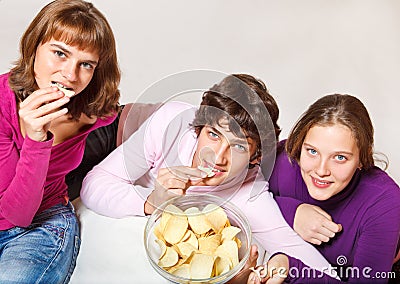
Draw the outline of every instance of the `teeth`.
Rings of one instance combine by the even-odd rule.
[[[51,86],[57,86],[60,90],[64,92],[64,93],[67,97],[71,97],[75,95],[75,92],[66,87],[59,83],[55,82],[51,82]]]
[[[207,173],[207,177],[211,177],[215,175],[215,171],[213,170],[216,170],[212,168],[208,166],[209,167],[205,167],[200,165],[199,167],[198,165],[198,169],[206,173]]]
[[[51,85],[54,86],[60,87],[66,89],[67,89],[67,87],[61,84],[56,82],[52,82]]]

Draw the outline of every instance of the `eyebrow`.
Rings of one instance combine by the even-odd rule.
[[[51,43],[50,46],[55,47],[60,49],[65,53],[69,55],[73,54],[70,52],[72,51],[70,51],[63,46],[58,44]],[[98,65],[98,61],[92,60],[85,60],[83,61],[91,64],[94,65]]]
[[[332,153],[337,154],[345,154],[351,156],[355,155],[351,152],[350,152],[343,150],[338,150],[340,151],[335,151]],[[308,143],[304,142],[303,145],[306,146],[313,148],[318,148]]]
[[[245,144],[252,145],[251,141],[247,141],[249,140],[247,139],[251,137],[246,136],[246,138],[241,138],[237,137],[233,139],[232,139],[228,141],[232,144],[234,143],[241,144]],[[222,136],[224,136],[219,130],[212,126],[207,126],[210,128],[219,135]]]

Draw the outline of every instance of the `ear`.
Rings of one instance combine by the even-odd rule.
[[[261,162],[262,157],[260,156],[256,158],[249,162],[249,164],[255,165],[259,165]]]

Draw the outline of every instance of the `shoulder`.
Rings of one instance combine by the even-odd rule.
[[[185,102],[177,101],[170,101],[172,102],[168,102],[162,105],[155,113],[159,115],[171,115],[176,114],[187,111],[188,110],[195,110],[198,108],[197,107],[191,104]]]
[[[386,193],[391,195],[400,200],[400,190],[399,186],[386,172],[376,166],[366,171],[362,171],[360,174],[360,180],[359,185],[360,187],[374,191],[377,191],[378,194]]]
[[[11,119],[11,115],[16,115],[16,97],[14,93],[9,86],[8,82],[9,74],[10,73],[0,74],[0,113],[4,119]]]
[[[177,101],[172,101],[164,104],[150,117],[150,123],[159,125],[170,125],[171,123],[179,125],[181,124],[185,124],[192,121],[194,117],[197,107],[191,104],[183,102]]]
[[[298,165],[297,161],[293,160],[290,159],[285,150],[285,144],[286,140],[283,140],[278,143],[277,149],[277,153],[274,168],[274,172],[285,172],[285,175],[289,174],[290,172],[295,171],[298,169]]]

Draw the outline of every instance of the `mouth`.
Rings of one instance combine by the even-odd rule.
[[[208,164],[203,165],[199,165],[198,168],[200,170],[206,173],[207,173],[207,177],[213,177],[213,176],[222,174],[223,171],[220,170]]]
[[[326,181],[318,179],[317,178],[311,177],[312,182],[316,187],[321,188],[326,188],[330,186],[333,182],[329,181]]]
[[[51,82],[51,86],[56,86],[63,89],[72,91],[73,89],[64,85],[58,82],[52,81]]]
[[[75,95],[75,93],[72,88],[65,86],[62,84],[58,82],[52,81],[51,84],[51,86],[56,86],[61,91],[66,95],[64,96],[70,97],[70,98]]]

